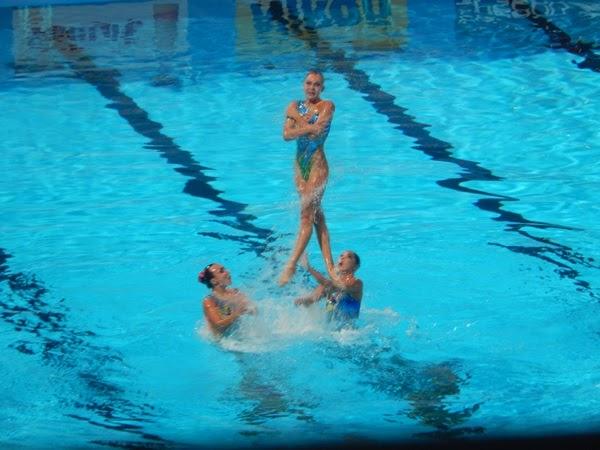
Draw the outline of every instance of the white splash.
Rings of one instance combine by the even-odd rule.
[[[217,338],[212,334],[206,325],[198,323],[196,329],[198,335],[203,339],[217,343],[225,350],[244,353],[264,353],[276,351],[301,342],[313,342],[325,340],[333,341],[343,345],[351,345],[368,340],[372,335],[377,333],[382,318],[395,323],[402,320],[398,313],[389,308],[379,310],[372,308],[366,309],[362,315],[365,319],[356,327],[345,327],[338,329],[334,323],[329,323],[322,301],[308,307],[293,305],[293,298],[268,298],[256,303],[258,307],[258,315],[245,315],[241,317],[234,331],[229,335]]]

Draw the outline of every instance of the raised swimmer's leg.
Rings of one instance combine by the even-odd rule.
[[[320,206],[315,213],[315,227],[318,241],[325,264],[328,272],[331,277],[335,277],[333,259],[331,249],[329,233],[326,223],[324,214]]]
[[[302,200],[300,219],[300,225],[296,242],[293,251],[280,276],[279,281],[280,286],[287,284],[295,272],[297,263],[300,257],[306,248],[312,233],[312,229],[315,215],[315,207],[313,202],[307,201]]]

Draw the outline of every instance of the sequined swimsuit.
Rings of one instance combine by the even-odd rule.
[[[302,176],[305,181],[309,179],[313,161],[312,158],[318,148],[322,147],[328,135],[330,127],[328,123],[324,130],[316,138],[312,139],[307,135],[300,136],[297,140],[297,147],[296,158]],[[300,116],[305,116],[309,110],[305,102],[300,99],[297,103],[297,110]],[[319,118],[319,112],[317,110],[308,120],[308,124],[315,124]]]

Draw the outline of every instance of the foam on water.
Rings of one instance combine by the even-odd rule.
[[[216,338],[203,320],[196,323],[196,332],[202,339],[215,344],[228,351],[248,353],[265,353],[281,351],[300,343],[334,342],[341,345],[365,344],[371,341],[373,336],[389,326],[397,326],[401,321],[406,321],[406,334],[411,335],[416,326],[414,319],[405,319],[397,312],[388,307],[383,309],[371,308],[364,308],[355,326],[340,326],[334,322],[328,322],[323,300],[308,307],[294,306],[291,298],[267,298],[257,302],[258,313],[254,315],[244,314],[237,322],[232,332],[220,338]]]

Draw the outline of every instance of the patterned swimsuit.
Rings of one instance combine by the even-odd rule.
[[[312,157],[318,148],[322,147],[328,135],[330,127],[329,123],[322,133],[313,139],[310,138],[306,135],[300,136],[297,140],[297,146],[296,159],[298,163],[302,177],[306,182],[309,178],[312,166]],[[302,116],[308,115],[308,108],[305,102],[300,99],[297,103],[297,111]],[[308,120],[309,125],[317,122],[320,114],[316,111]]]

